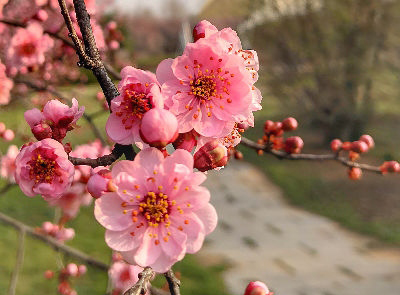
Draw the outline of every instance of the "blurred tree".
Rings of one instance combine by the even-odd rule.
[[[324,131],[324,140],[328,141],[336,137],[355,139],[362,133],[366,123],[373,116],[374,100],[371,94],[373,83],[373,75],[379,65],[380,55],[384,49],[389,29],[393,22],[393,9],[398,1],[382,0],[337,0],[333,1],[311,0],[292,1],[286,0],[265,0],[252,17],[257,19],[252,28],[251,41],[253,47],[260,48],[259,54],[266,68],[268,90],[287,107],[293,107],[308,118],[312,124]],[[260,15],[264,12],[265,17],[260,23]]]

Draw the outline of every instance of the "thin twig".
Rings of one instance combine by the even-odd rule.
[[[9,288],[8,293],[10,295],[15,295],[18,280],[18,276],[23,264],[24,258],[25,238],[25,231],[26,230],[22,229],[19,232],[18,245],[16,261],[14,269],[11,276]]]
[[[83,261],[87,264],[95,267],[104,271],[108,271],[108,265],[76,249],[69,246],[65,245],[50,237],[41,234],[37,232],[29,226],[19,221],[0,212],[0,221],[11,226],[20,231],[24,231],[28,235],[33,237],[45,243],[53,248],[66,254],[67,255],[74,257]]]
[[[174,274],[173,270],[171,269],[164,274],[164,275],[168,283],[169,288],[170,292],[171,295],[180,295],[180,281]]]
[[[363,170],[373,172],[379,174],[383,174],[379,167],[366,164],[362,164],[352,161],[351,161],[344,157],[340,157],[339,154],[325,154],[321,155],[311,154],[290,154],[280,151],[274,150],[269,148],[269,146],[263,144],[259,144],[243,136],[240,143],[246,146],[255,150],[261,150],[274,156],[279,159],[296,160],[303,160],[322,161],[331,160],[338,162],[347,167],[353,168],[351,167],[359,168]]]
[[[139,280],[136,282],[134,286],[133,286],[124,293],[124,295],[136,295],[145,294],[148,288],[150,280],[154,278],[154,272],[150,267],[146,267],[138,276],[139,276]]]

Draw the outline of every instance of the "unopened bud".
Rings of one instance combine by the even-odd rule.
[[[391,173],[396,173],[400,172],[400,164],[396,161],[385,161],[380,167],[380,171],[381,169],[382,174]]]
[[[40,123],[36,125],[31,129],[31,130],[33,134],[37,140],[42,140],[46,138],[51,138],[52,136],[52,130],[50,126],[48,124],[44,123]]]
[[[158,108],[153,108],[145,113],[142,119],[140,129],[140,135],[144,142],[149,144],[150,146],[158,148],[162,148],[175,140],[178,136],[178,122],[176,117],[169,111],[164,109]]]
[[[339,151],[342,147],[342,143],[343,144],[341,140],[339,139],[335,139],[331,141],[330,146],[332,151],[335,152]]]
[[[367,134],[363,135],[362,135],[359,140],[365,142],[368,146],[369,149],[373,148],[375,144],[373,138],[369,135],[365,135]]]
[[[203,172],[220,167],[226,166],[228,159],[227,150],[225,146],[224,146],[216,140],[208,142],[197,151],[194,155],[194,167]]]
[[[361,178],[362,174],[362,170],[359,168],[355,167],[351,167],[348,171],[348,177],[353,180],[359,180]]]
[[[367,152],[369,148],[368,147],[367,143],[363,142],[365,141],[358,140],[360,141],[355,141],[351,143],[351,145],[350,150],[356,153],[363,153]]]
[[[87,183],[87,188],[88,192],[93,196],[91,197],[96,198],[96,199],[100,197],[106,192],[114,191],[111,180],[112,176],[111,175],[111,171],[107,169],[102,169],[90,177]]]
[[[79,271],[78,266],[74,263],[69,263],[66,267],[65,269],[67,274],[69,274],[71,276],[76,277],[78,275]]]
[[[197,141],[196,136],[197,138],[197,133],[193,130],[186,133],[182,133],[178,135],[177,139],[173,142],[173,145],[175,149],[184,149],[190,152],[192,152],[193,148],[197,145]]]
[[[302,139],[298,136],[292,136],[294,137],[290,137],[285,140],[285,152],[289,154],[296,154],[300,153],[304,145],[304,143]]]
[[[292,131],[298,128],[298,123],[296,119],[292,117],[290,117],[285,119],[282,122],[282,129],[285,131]]]
[[[46,270],[44,273],[44,277],[47,279],[50,279],[54,277],[54,272],[50,270]]]
[[[244,295],[266,295],[270,294],[268,287],[262,282],[258,281],[254,281],[249,283],[245,290]]]
[[[3,135],[4,140],[9,141],[13,140],[15,137],[15,136],[14,132],[10,129],[6,129],[3,134],[2,137]]]

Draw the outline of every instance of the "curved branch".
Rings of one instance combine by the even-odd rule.
[[[172,269],[168,270],[164,275],[168,283],[169,288],[170,292],[171,295],[180,295],[180,281],[175,275]]]
[[[47,244],[56,250],[61,251],[67,255],[72,256],[85,262],[86,264],[91,265],[101,270],[108,271],[108,265],[74,248],[65,245],[50,237],[42,235],[29,226],[4,214],[0,212],[0,221],[13,227],[20,231],[22,231],[31,236]]]
[[[269,146],[263,144],[259,144],[243,136],[240,143],[246,146],[255,150],[261,150],[266,153],[272,154],[274,156],[279,159],[296,160],[302,160],[321,161],[332,160],[338,162],[347,167],[352,168],[352,167],[359,168],[363,170],[373,172],[379,174],[383,174],[379,167],[366,164],[362,164],[352,161],[351,161],[344,157],[340,157],[339,154],[325,154],[321,155],[311,154],[290,154],[280,151],[274,150],[269,148]]]

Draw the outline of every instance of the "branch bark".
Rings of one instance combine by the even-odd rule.
[[[136,295],[145,294],[148,287],[150,281],[154,276],[154,272],[150,267],[146,267],[139,275],[139,279],[136,284],[124,293],[124,295]]]
[[[181,282],[180,281],[175,275],[172,269],[169,270],[164,274],[168,284],[170,292],[171,295],[180,295],[180,286]]]
[[[321,155],[311,154],[288,154],[284,152],[271,149],[267,145],[259,144],[245,137],[242,137],[241,144],[255,150],[261,150],[264,152],[272,155],[279,159],[294,160],[302,160],[321,161],[325,161],[329,160],[338,162],[343,165],[350,168],[352,167],[359,168],[366,171],[373,172],[379,174],[383,174],[379,167],[366,164],[363,164],[351,161],[344,157],[340,157],[339,154],[325,154]]]

